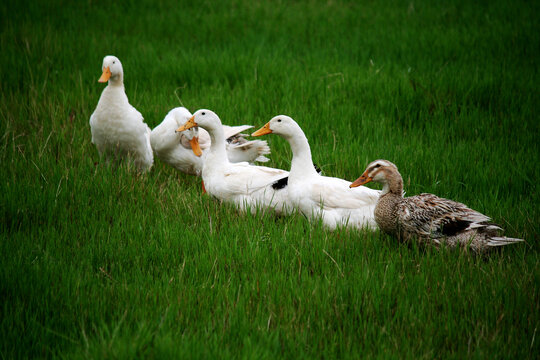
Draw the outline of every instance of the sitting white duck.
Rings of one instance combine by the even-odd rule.
[[[359,186],[372,181],[382,183],[383,189],[375,209],[375,218],[381,230],[386,233],[404,241],[416,240],[424,244],[440,245],[445,244],[450,247],[463,246],[477,252],[482,252],[491,248],[524,241],[522,239],[505,237],[500,235],[502,229],[495,224],[491,223],[489,217],[469,208],[464,204],[426,193],[405,198],[403,196],[403,180],[396,166],[388,160],[376,160],[369,164],[364,173],[349,186],[353,187]]]
[[[103,91],[96,108],[90,118],[90,124],[92,136],[92,141],[96,146],[100,154],[109,157],[130,157],[139,170],[146,171],[150,169],[153,163],[153,155],[150,140],[150,129],[143,120],[143,116],[129,102],[124,88],[123,77],[123,69],[119,59],[114,56],[106,56],[103,60],[102,69],[103,73],[98,82],[109,82]]]
[[[195,112],[188,122],[177,129],[178,133],[194,127],[201,127],[208,131],[211,140],[211,144],[202,169],[202,177],[207,193],[221,200],[235,204],[240,210],[245,211],[249,209],[254,213],[259,209],[273,209],[278,214],[287,213],[290,208],[287,193],[287,187],[275,186],[279,181],[288,176],[288,172],[284,170],[252,165],[246,162],[231,163],[228,158],[226,150],[226,141],[223,127],[220,119],[213,111],[202,109]]]
[[[179,171],[192,175],[200,176],[202,171],[204,161],[209,150],[211,141],[210,136],[206,130],[194,127],[181,132],[175,132],[175,130],[186,123],[192,116],[188,109],[180,106],[171,110],[164,119],[161,124],[152,130],[150,137],[151,144],[156,156]],[[249,125],[233,126],[223,125],[224,135],[226,139],[226,146],[227,156],[230,162],[265,162],[269,160],[264,155],[271,153],[266,141],[255,140],[250,142],[244,138],[242,132],[253,127]]]
[[[374,217],[374,211],[380,191],[370,189],[366,187],[360,187],[356,189],[349,189],[350,182],[339,178],[322,176],[314,169],[309,143],[304,133],[298,124],[291,117],[280,115],[273,118],[259,130],[252,134],[252,136],[259,136],[272,133],[284,137],[290,144],[293,155],[288,183],[288,194],[293,206],[303,213],[307,218],[316,220],[321,219],[325,225],[331,229],[341,226],[360,228],[376,229],[376,223]]]

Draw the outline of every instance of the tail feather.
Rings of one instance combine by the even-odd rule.
[[[500,227],[494,224],[490,224],[485,227],[486,232],[487,231],[501,231],[504,230]]]
[[[490,237],[487,243],[488,246],[493,247],[508,245],[525,241],[522,239],[517,238],[501,237]]]
[[[254,141],[254,145],[257,149],[257,153],[259,154],[259,156],[267,155],[271,153],[271,150],[266,141],[262,140],[256,140]]]
[[[262,155],[258,157],[255,160],[255,162],[268,162],[270,159],[265,156]]]

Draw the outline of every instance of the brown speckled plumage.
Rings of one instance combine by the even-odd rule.
[[[402,178],[395,165],[385,160],[376,160],[369,165],[361,177],[351,185],[355,186],[372,181],[383,183],[384,187],[375,210],[375,220],[382,231],[394,236],[400,240],[407,241],[415,239],[423,243],[437,245],[445,244],[450,247],[463,246],[478,252],[484,251],[490,248],[522,241],[522,239],[510,238],[499,235],[502,229],[491,222],[489,217],[469,208],[464,204],[426,193],[406,198],[403,197],[403,183]]]

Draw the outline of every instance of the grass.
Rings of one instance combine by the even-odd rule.
[[[232,1],[177,4],[171,1],[70,2],[56,1],[7,2],[0,5],[0,170],[0,253],[0,357],[117,358],[163,357],[222,358],[464,358],[536,358],[540,347],[539,195],[536,181],[540,176],[538,64],[539,48],[538,4],[518,1],[384,2],[307,1],[271,2]],[[327,175],[354,180],[371,160],[385,157],[399,166],[409,195],[428,192],[455,199],[485,213],[504,226],[507,235],[526,239],[526,243],[502,249],[486,257],[446,250],[438,251],[400,244],[382,234],[339,229],[333,233],[298,216],[277,219],[267,214],[239,215],[235,209],[201,194],[200,181],[157,162],[150,173],[140,176],[126,164],[108,166],[100,160],[91,139],[88,121],[104,86],[97,83],[103,56],[113,53],[123,61],[127,95],[153,128],[172,107],[211,108],[227,123],[261,126],[280,112],[299,121],[312,145],[313,157]],[[283,139],[270,136],[272,166],[288,169],[291,153]]]

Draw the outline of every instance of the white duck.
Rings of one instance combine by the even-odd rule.
[[[211,145],[202,168],[202,177],[207,193],[221,200],[233,203],[243,211],[250,209],[254,213],[257,208],[262,209],[270,208],[275,210],[278,214],[288,212],[290,205],[287,195],[287,187],[281,188],[275,185],[279,180],[288,176],[288,172],[284,170],[252,165],[246,162],[231,163],[227,157],[225,136],[222,124],[218,116],[210,110],[202,109],[194,113],[186,124],[176,130],[180,132],[198,126],[207,130],[211,138]]]
[[[338,225],[350,227],[376,229],[376,223],[374,217],[374,211],[380,192],[364,187],[353,189],[348,188],[351,182],[339,178],[322,176],[315,170],[308,141],[300,126],[291,117],[280,115],[273,118],[264,126],[251,136],[259,136],[272,133],[284,137],[290,144],[293,155],[288,183],[288,192],[290,200],[295,207],[310,219],[322,219],[323,223],[331,229],[335,229]]]
[[[185,107],[176,107],[169,112],[160,125],[153,129],[150,136],[151,145],[158,158],[182,172],[192,175],[201,176],[204,160],[209,150],[211,141],[210,136],[206,130],[194,127],[179,133],[175,132],[177,128],[183,125],[191,118],[192,114]],[[264,162],[269,160],[263,155],[271,153],[266,141],[255,140],[249,142],[240,133],[253,127],[249,125],[231,126],[223,125],[224,135],[227,140],[226,145],[227,155],[230,162],[239,162],[246,161],[251,163],[255,161]]]
[[[127,157],[131,158],[140,171],[146,171],[150,169],[153,163],[153,155],[150,142],[150,130],[143,120],[143,116],[129,102],[123,85],[123,69],[119,59],[114,56],[106,56],[103,60],[102,69],[103,73],[98,82],[109,82],[103,91],[96,108],[90,118],[90,124],[92,136],[92,140],[101,155],[117,157]]]
[[[451,247],[464,246],[478,252],[482,252],[491,248],[524,241],[522,239],[505,237],[500,235],[502,228],[490,222],[489,217],[469,208],[464,204],[426,193],[405,198],[403,196],[403,180],[396,166],[388,160],[376,160],[369,164],[364,173],[349,186],[353,187],[359,186],[372,181],[382,183],[383,189],[375,209],[375,218],[381,230],[395,237],[399,240],[408,241],[414,239],[422,243],[437,245],[445,244]]]

